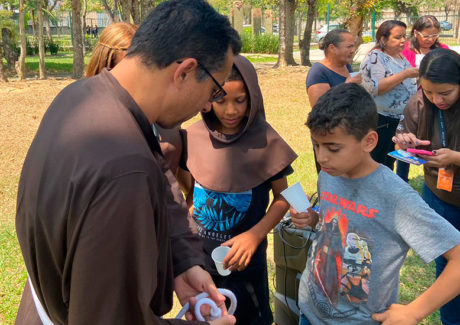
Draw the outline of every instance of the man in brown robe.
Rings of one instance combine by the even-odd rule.
[[[16,324],[48,323],[53,324],[180,324],[186,321],[161,319],[171,307],[173,288],[182,302],[204,290],[221,304],[223,297],[218,294],[210,277],[201,267],[204,263],[199,241],[190,230],[184,206],[174,203],[175,183],[171,172],[167,168],[151,126],[154,122],[164,128],[172,128],[203,110],[210,110],[210,102],[222,95],[221,86],[231,69],[234,55],[239,52],[241,45],[238,35],[231,27],[227,18],[218,14],[204,0],[173,0],[159,5],[142,24],[134,37],[126,58],[110,71],[106,70],[94,77],[78,81],[65,88],[55,99],[45,114],[25,160],[19,185],[16,224],[18,237],[29,277],[18,313]],[[214,325],[235,323],[233,317],[228,316],[209,322]]]

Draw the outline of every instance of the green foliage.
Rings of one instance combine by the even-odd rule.
[[[28,56],[37,55],[39,51],[39,48],[35,41],[30,42],[27,38],[26,41],[26,55]]]
[[[46,44],[46,49],[49,50],[50,54],[53,55],[57,55],[59,49],[59,45],[51,41],[48,41]]]
[[[4,10],[0,10],[0,40],[1,38],[1,30],[4,28],[8,28],[12,33],[12,40],[15,44],[17,42],[19,38],[18,29],[13,20],[11,11]]]
[[[364,43],[367,43],[372,42],[372,37],[370,36],[365,36],[363,37],[362,38]]]
[[[278,53],[278,47],[279,41],[278,36],[274,35],[263,35],[265,34],[258,35],[254,35],[249,31],[244,31],[242,37],[241,37],[243,45],[242,50],[243,53],[260,53],[273,54]]]

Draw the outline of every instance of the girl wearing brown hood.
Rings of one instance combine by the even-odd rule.
[[[185,188],[187,199],[197,226],[199,235],[203,240],[204,251],[206,256],[206,268],[212,275],[217,287],[226,288],[234,292],[239,302],[235,314],[238,324],[255,324],[259,325],[272,324],[273,317],[270,309],[266,255],[267,241],[266,235],[280,220],[290,207],[279,193],[287,187],[287,176],[293,172],[290,164],[298,157],[289,146],[266,121],[262,96],[254,67],[245,57],[236,56],[232,71],[223,88],[226,95],[213,102],[212,111],[202,114],[202,120],[189,127],[186,131],[186,167],[194,180]],[[211,258],[211,251],[218,246],[227,246],[231,248],[224,260],[224,266],[233,272],[225,277],[218,274]],[[268,209],[270,189],[274,198]]]

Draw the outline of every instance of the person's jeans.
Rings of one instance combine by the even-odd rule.
[[[397,160],[396,165],[396,174],[407,183],[409,180],[409,174],[410,164],[402,161]]]
[[[422,191],[422,197],[430,207],[454,226],[458,230],[460,230],[460,208],[458,208],[441,200],[424,184]],[[441,320],[444,325],[460,325],[460,294],[448,303],[441,307],[440,311],[441,315]],[[435,259],[436,265],[436,277],[438,277],[446,266],[447,262],[445,258],[441,256]]]
[[[299,324],[300,325],[311,325],[311,324],[307,318],[301,313],[300,315]]]

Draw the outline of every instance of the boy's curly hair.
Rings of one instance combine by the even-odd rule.
[[[355,136],[357,140],[361,140],[369,131],[377,129],[378,120],[378,116],[375,103],[370,94],[362,87],[354,83],[345,83],[332,88],[322,96],[319,99],[312,109],[305,124],[312,132],[323,135],[330,132],[337,127],[342,127],[346,133]]]

